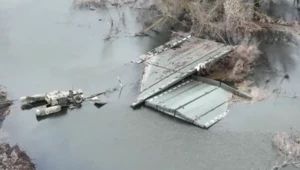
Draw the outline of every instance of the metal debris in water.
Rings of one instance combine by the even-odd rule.
[[[62,91],[57,90],[44,94],[40,94],[29,96],[21,97],[20,99],[22,103],[21,107],[23,110],[26,109],[30,109],[36,107],[41,107],[37,109],[36,110],[36,115],[39,116],[45,116],[60,112],[64,109],[73,109],[81,107],[81,104],[85,101],[89,101],[95,104],[104,105],[107,103],[105,102],[98,100],[98,96],[106,94],[108,92],[102,92],[91,95],[87,97],[83,97],[83,92],[80,88],[76,90],[72,90]]]

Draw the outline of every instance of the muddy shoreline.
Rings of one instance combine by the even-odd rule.
[[[20,149],[18,145],[11,146],[11,145],[5,142],[0,141],[0,169],[3,170],[36,170],[35,166],[29,157],[25,152]],[[6,116],[10,113],[10,107],[13,103],[13,101],[8,100],[7,97],[7,93],[0,89],[0,129],[2,125],[3,120],[4,121]]]
[[[7,99],[7,93],[5,92],[1,89],[0,90],[0,129],[2,124],[2,123],[7,115],[8,115],[10,111],[9,107],[13,104],[13,102]]]
[[[2,62],[4,70],[9,70],[3,77],[6,84],[14,93],[14,97],[42,92],[53,89],[53,85],[49,81],[56,82],[55,86],[64,89],[74,86],[87,89],[91,92],[112,87],[117,83],[116,77],[120,76],[124,84],[135,84],[126,86],[120,99],[114,97],[111,103],[99,111],[88,107],[57,118],[50,118],[38,124],[32,113],[19,113],[18,109],[6,119],[5,127],[13,141],[18,143],[30,153],[39,168],[44,169],[117,169],[210,169],[212,164],[218,169],[264,169],[270,154],[271,139],[266,137],[264,132],[270,130],[271,132],[283,130],[296,120],[299,107],[291,106],[291,100],[285,100],[278,104],[270,104],[266,106],[262,103],[251,106],[233,106],[233,110],[227,118],[217,126],[209,131],[203,131],[179,121],[145,109],[133,112],[129,106],[136,96],[136,79],[140,76],[139,69],[124,64],[158,45],[143,41],[138,37],[133,40],[127,37],[124,41],[122,31],[117,41],[109,40],[102,44],[101,40],[105,38],[110,29],[110,17],[103,12],[93,8],[70,15],[66,9],[70,6],[69,2],[58,1],[50,2],[45,1],[37,6],[30,4],[26,7],[20,7],[1,22],[13,28],[2,35],[8,36],[8,47],[0,50],[1,55],[9,57]],[[132,35],[142,29],[131,25],[134,19],[129,18],[130,14],[125,14],[126,23]],[[51,63],[46,67],[39,67],[39,72],[36,71],[38,65],[42,66],[44,62]],[[53,35],[49,36],[46,32],[41,30],[53,30]],[[53,60],[53,56],[62,56],[57,62]],[[291,83],[296,82],[296,76],[291,75]],[[285,114],[288,120],[282,120],[281,112]],[[21,12],[28,7],[32,12]],[[28,59],[22,63],[18,62],[24,57]],[[28,42],[28,37],[32,37],[34,41]],[[8,66],[13,64],[17,67],[13,69]],[[42,81],[36,81],[35,77],[40,77]],[[110,14],[114,15],[116,11],[110,10]],[[116,17],[114,24],[118,24],[118,17]],[[48,11],[49,7],[58,11]],[[22,20],[29,22],[25,25]],[[270,42],[274,42],[271,35]],[[77,27],[80,23],[83,27]],[[14,81],[9,77],[15,77]],[[117,159],[115,163],[110,162]],[[130,44],[140,44],[135,46]],[[70,63],[66,67],[65,63]],[[4,146],[4,150],[8,149]]]

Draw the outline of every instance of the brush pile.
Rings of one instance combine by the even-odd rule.
[[[96,8],[100,8],[105,6],[106,2],[106,0],[74,0],[73,3],[74,6],[80,8],[92,8],[92,7]]]
[[[3,91],[0,88],[0,120],[3,120],[9,113],[9,106],[12,105],[13,102],[9,100],[7,100],[7,93]]]
[[[108,6],[106,5],[117,6],[121,6],[127,4],[132,4],[136,1],[134,0],[73,0],[73,6],[78,8],[81,9],[88,8],[86,9],[95,8],[100,8]]]
[[[1,144],[0,145],[0,169],[3,170],[35,170],[35,166],[34,165],[24,151],[21,151],[19,147],[17,146],[10,147],[9,144],[5,143]]]
[[[3,170],[35,170],[35,166],[34,165],[24,151],[21,151],[19,147],[17,145],[12,147],[9,144],[0,142],[0,169]],[[9,108],[13,103],[12,101],[8,100],[7,99],[7,93],[3,91],[0,88],[0,128],[2,123],[5,118],[9,113]]]
[[[255,18],[270,18],[261,12],[256,10],[253,3],[247,3],[242,0],[204,0],[200,1],[184,0],[156,0],[162,3],[158,9],[156,10],[160,10],[161,15],[155,19],[150,27],[158,27],[162,24],[173,24],[183,26],[189,29],[192,34],[198,37],[216,40],[225,43],[229,43],[231,39],[235,36],[240,36],[241,40],[257,30],[261,30],[261,27],[254,23]]]
[[[260,56],[260,52],[257,47],[258,46],[254,43],[252,44],[245,42],[236,47],[234,51],[227,56],[210,64],[199,74],[204,73],[203,77],[204,76],[208,76],[211,78],[229,82],[241,82],[245,80],[246,76],[250,75],[252,73],[254,64],[256,59]]]
[[[279,169],[283,167],[291,164],[299,168],[300,162],[300,136],[296,135],[289,134],[285,133],[278,133],[274,136],[273,141],[273,145],[277,151],[278,157],[279,159],[277,163],[273,168],[275,170],[275,169]]]

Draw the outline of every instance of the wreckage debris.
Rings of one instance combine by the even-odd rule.
[[[73,105],[80,105],[83,101],[83,93],[81,89],[77,89],[79,90],[59,91],[54,91],[44,94],[37,94],[37,95],[21,97],[20,100],[24,104],[26,105],[31,104],[37,102],[45,102],[48,104],[44,107],[42,107],[38,109],[36,109],[36,115],[39,116],[43,116],[55,113],[61,111],[62,107],[69,107]]]
[[[47,116],[52,114],[61,112],[62,110],[69,109],[79,108],[84,101],[88,100],[96,105],[102,105],[107,104],[99,100],[97,96],[105,94],[105,92],[95,94],[84,98],[83,93],[84,92],[80,89],[77,90],[59,91],[58,90],[54,91],[44,94],[37,94],[37,95],[21,97],[20,100],[22,103],[21,107],[23,110],[38,107],[40,107],[36,109],[36,116],[40,117],[43,116]]]

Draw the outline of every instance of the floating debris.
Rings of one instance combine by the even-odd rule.
[[[36,107],[41,107],[37,109],[36,110],[36,116],[45,116],[60,112],[66,108],[69,109],[79,108],[83,102],[89,100],[89,101],[94,103],[95,104],[101,104],[103,105],[107,103],[101,101],[96,97],[102,95],[103,95],[107,92],[103,92],[88,96],[89,97],[84,97],[83,95],[83,91],[80,89],[77,90],[59,91],[58,90],[54,91],[44,94],[37,94],[37,95],[21,97],[20,99],[22,103],[21,107],[23,110],[26,109],[30,109]]]

